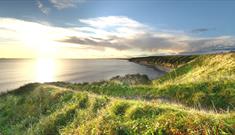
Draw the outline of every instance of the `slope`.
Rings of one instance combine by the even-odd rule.
[[[85,92],[78,92],[45,84],[30,84],[0,96],[0,133],[6,135],[15,134],[13,135],[30,134],[44,135],[55,134],[79,134],[83,135],[92,134],[115,134],[119,135],[132,134],[209,134],[234,134],[235,117],[235,113],[219,114],[211,112],[200,111],[181,106],[170,104],[163,104],[156,102],[152,102],[137,100],[130,100],[105,96],[101,96]]]

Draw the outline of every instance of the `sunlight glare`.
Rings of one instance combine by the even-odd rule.
[[[23,30],[20,29],[20,35],[21,39],[25,45],[32,49],[33,52],[35,52],[36,58],[44,57],[48,57],[52,58],[55,52],[56,52],[56,48],[52,46],[54,43],[51,38],[52,38],[51,35],[52,35],[48,29],[40,25],[33,26],[36,24],[29,26]]]
[[[53,59],[39,58],[38,60],[37,58],[36,69],[36,80],[34,81],[39,82],[50,82],[55,81],[55,73],[56,69],[54,68],[56,68],[55,64],[55,60]]]

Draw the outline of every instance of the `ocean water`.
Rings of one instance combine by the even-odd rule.
[[[0,92],[1,92],[17,88],[25,84],[33,82],[42,82],[40,83],[47,82],[61,81],[72,82],[92,82],[97,81],[106,80],[118,75],[133,74],[139,73],[140,74],[146,74],[150,79],[154,79],[162,76],[165,72],[160,70],[156,70],[152,68],[130,62],[127,60],[107,59],[89,60],[67,59],[55,59],[57,60],[51,59],[0,59]]]

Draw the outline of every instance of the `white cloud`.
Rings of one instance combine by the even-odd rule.
[[[78,3],[82,3],[86,1],[87,0],[49,0],[49,1],[53,6],[54,7],[60,10],[63,9],[67,8],[76,7]],[[42,0],[36,0],[37,4],[36,2],[38,8],[40,9],[43,14],[48,15],[51,9],[52,8],[50,8],[46,6],[42,3]]]
[[[76,7],[77,4],[80,3],[84,2],[86,0],[49,0],[53,5],[55,7],[58,9],[63,9],[67,8]]]
[[[47,15],[49,14],[50,10],[50,9],[44,6],[43,3],[39,0],[37,0],[37,4],[38,8],[42,11],[41,12]]]
[[[116,27],[122,27],[135,28],[139,28],[148,27],[134,20],[127,18],[129,17],[121,16],[109,16],[107,17],[102,17],[86,19],[79,19],[79,21],[93,27],[97,28],[101,28]]]
[[[174,54],[182,52],[195,51],[202,50],[208,48],[225,47],[230,46],[235,47],[235,38],[232,36],[208,37],[196,37],[188,35],[185,33],[179,33],[161,30],[158,31],[137,21],[131,19],[127,17],[119,16],[112,16],[110,17],[102,17],[90,19],[85,19],[79,20],[86,25],[85,26],[73,27],[58,27],[44,23],[27,21],[11,18],[0,18],[0,43],[5,45],[0,46],[0,56],[6,52],[1,52],[1,50],[6,50],[11,45],[15,46],[19,45],[33,49],[37,53],[44,55],[55,55],[55,57],[71,57],[75,58],[88,57],[119,57],[132,56],[145,55],[168,54]],[[93,23],[97,20],[97,24]],[[10,48],[8,51],[11,52]]]

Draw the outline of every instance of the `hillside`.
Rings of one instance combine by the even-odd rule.
[[[130,100],[97,95],[85,92],[77,92],[62,88],[44,84],[29,84],[15,91],[2,95],[0,99],[0,132],[5,135],[12,134],[16,135],[29,134],[45,135],[54,134],[79,134],[83,135],[94,134],[116,134],[120,135],[131,134],[208,134],[231,134],[235,133],[234,129],[235,119],[235,113],[218,114],[211,112],[200,111],[177,105],[160,103],[156,101],[152,102],[137,100]]]
[[[174,70],[160,79],[155,81],[156,82],[164,83],[178,84],[193,83],[207,82],[216,81],[223,81],[221,80],[230,81],[234,81],[235,69],[235,53],[227,53],[223,54],[214,54],[197,56],[197,58],[178,68]]]
[[[175,68],[180,67],[180,66],[185,64],[193,60],[198,57],[200,56],[197,55],[177,55],[173,56],[157,56],[141,57],[133,58],[129,59],[129,61],[145,65],[147,65],[155,67],[155,66],[157,67],[162,66],[160,67],[171,68]]]
[[[12,134],[35,134],[39,135],[50,134],[110,134],[124,135],[133,134],[173,134],[177,135],[182,134],[235,134],[235,74],[235,53],[228,53],[224,54],[203,55],[193,58],[193,59],[168,73],[161,78],[145,84],[135,84],[139,81],[135,76],[117,77],[110,81],[105,81],[93,83],[74,84],[74,83],[59,82],[43,84],[30,84],[13,91],[0,95],[0,133],[5,135]],[[135,83],[126,79],[135,79]]]
[[[235,76],[234,78],[235,72],[235,53],[228,53],[224,54],[203,55],[179,68],[176,69],[162,77],[161,79],[152,81],[154,86],[158,88],[161,94],[172,99],[178,100],[183,103],[190,105],[195,105],[213,108],[228,109],[234,109],[235,105]]]
[[[189,106],[197,108],[212,109],[216,111],[231,110],[235,109],[235,76],[235,53],[227,53],[225,54],[219,54],[205,55],[199,56],[193,60],[170,72],[164,76],[159,79],[152,81],[152,85],[122,85],[118,83],[114,83],[111,81],[106,81],[88,84],[88,83],[81,84],[59,83],[54,83],[55,85],[73,89],[74,90],[79,90],[93,92],[93,93],[106,95],[118,97],[131,98],[139,98],[148,100],[161,99],[179,103]]]

